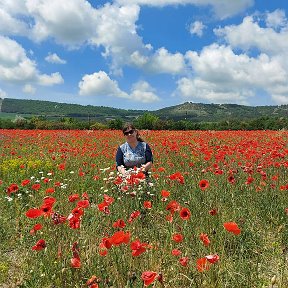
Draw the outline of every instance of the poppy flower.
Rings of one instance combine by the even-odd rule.
[[[157,273],[153,271],[146,271],[142,273],[141,277],[144,283],[145,288],[146,287],[153,283],[157,277]]]
[[[196,267],[199,272],[204,272],[205,270],[209,270],[210,268],[210,264],[206,258],[204,257],[205,258],[201,258],[197,259],[196,263]]]
[[[214,264],[219,261],[219,255],[218,254],[214,254],[212,255],[208,255],[204,257],[212,264]]]
[[[208,180],[204,179],[202,179],[201,181],[200,179],[199,186],[202,191],[206,190],[209,186],[209,184]]]
[[[75,257],[74,256],[71,260],[70,264],[72,268],[77,268],[75,269],[81,268],[81,263],[80,258]]]
[[[184,220],[189,220],[189,219],[191,215],[191,213],[189,209],[187,208],[182,208],[179,213],[180,217]]]
[[[162,190],[161,192],[161,196],[166,198],[170,196],[170,192],[166,190]]]
[[[128,244],[128,243],[130,239],[130,232],[126,232],[126,233],[123,231],[118,231],[113,234],[115,235],[113,235],[109,238],[109,242],[110,241],[112,245],[117,246],[123,243]]]
[[[233,222],[227,222],[223,224],[224,228],[229,232],[234,233],[232,234],[238,235],[242,232],[241,231],[238,226],[237,223]]]
[[[44,214],[42,210],[40,209],[30,208],[32,209],[30,209],[26,212],[26,216],[29,218],[36,218],[42,216]]]
[[[69,202],[73,202],[80,199],[80,198],[78,194],[72,194],[74,195],[70,195],[68,198]]]
[[[152,204],[151,201],[144,201],[143,206],[145,207],[143,208],[150,209],[152,208]]]
[[[55,189],[53,188],[47,188],[45,192],[48,193],[54,193],[55,191]]]
[[[140,216],[141,213],[139,213],[141,212],[137,210],[137,211],[132,212],[128,220],[129,224],[130,223],[135,219]]]
[[[209,214],[213,216],[217,215],[218,212],[217,209],[211,209],[210,211],[209,209]]]
[[[36,244],[32,247],[32,250],[39,251],[43,250],[46,246],[46,243],[44,239],[39,239],[41,240],[38,240]]]
[[[172,253],[173,256],[177,256],[181,255],[181,251],[178,249],[173,249],[171,253]]]
[[[14,193],[18,191],[19,189],[18,185],[14,183],[10,184],[11,185],[7,188],[7,192],[10,197],[11,192],[12,193]]]
[[[86,208],[90,206],[88,205],[90,205],[88,200],[80,200],[82,201],[78,201],[77,206],[78,207],[82,208]]]
[[[125,220],[119,219],[115,222],[114,222],[112,226],[115,228],[124,228],[126,225],[124,221]]]
[[[44,227],[39,223],[38,223],[36,224],[35,224],[33,228],[30,230],[30,234],[32,235],[36,233],[35,232],[40,230]]]
[[[22,181],[21,186],[23,186],[23,187],[29,184],[30,182],[30,180],[28,179],[26,179]]]
[[[203,243],[205,247],[206,245],[206,247],[209,246],[210,242],[210,241],[207,234],[201,233],[200,235],[200,239]]]
[[[189,259],[188,257],[183,257],[179,259],[179,263],[183,266],[186,267],[188,265]]]
[[[41,187],[42,186],[38,183],[34,183],[36,184],[33,184],[31,188],[36,191],[38,191]]]
[[[133,241],[130,245],[130,247],[132,251],[132,256],[138,256],[145,252],[146,251],[146,247],[150,246],[149,245],[148,243],[142,243],[138,240]]]
[[[166,210],[170,211],[171,214],[175,214],[173,213],[180,210],[180,204],[174,200],[172,201],[171,201],[167,204],[166,209]]]
[[[182,242],[184,238],[182,234],[178,233],[176,233],[172,235],[172,240],[178,243]]]

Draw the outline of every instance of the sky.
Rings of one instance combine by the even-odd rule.
[[[288,104],[288,1],[279,0],[111,0],[0,0],[0,98],[43,100],[68,103],[129,109],[153,110],[176,105],[186,102],[223,104],[228,103],[255,106]]]

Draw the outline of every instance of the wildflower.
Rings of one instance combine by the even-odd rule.
[[[191,215],[191,213],[189,209],[187,208],[182,208],[179,213],[181,218],[184,220],[189,220],[189,219]]]
[[[46,243],[44,239],[39,239],[41,240],[38,240],[36,244],[32,247],[32,250],[39,251],[43,250],[46,246]]]
[[[213,216],[217,215],[218,213],[217,209],[211,209],[210,211],[209,209],[209,214]]]
[[[143,206],[145,207],[143,208],[150,209],[152,208],[152,204],[151,201],[144,201]]]
[[[112,226],[115,228],[124,228],[126,225],[124,221],[125,220],[119,219],[115,222],[114,222]]]
[[[35,224],[33,228],[30,230],[30,234],[32,235],[36,233],[36,231],[38,231],[42,229],[43,227],[40,223],[36,223],[38,224]]]
[[[204,257],[205,258],[201,258],[197,259],[196,263],[196,267],[199,272],[204,272],[205,270],[209,270],[210,268],[209,262],[207,262],[208,260]]]
[[[201,181],[200,179],[199,186],[202,191],[206,190],[209,186],[209,184],[208,180],[204,179],[202,179]]]
[[[212,255],[208,255],[204,257],[212,264],[214,264],[219,261],[219,255],[218,254],[214,254]]]
[[[30,180],[28,179],[26,179],[22,181],[21,186],[23,186],[23,187],[29,184],[30,182]]]
[[[242,232],[241,231],[238,226],[235,222],[227,222],[223,224],[224,228],[229,232],[234,233],[232,234],[238,235]]]
[[[128,244],[128,243],[130,239],[130,232],[126,232],[126,233],[123,231],[118,231],[113,234],[115,235],[112,235],[109,239],[110,243],[115,246],[117,246],[123,243]]]
[[[184,238],[182,234],[178,233],[176,233],[172,235],[172,240],[178,243],[182,242]]]
[[[179,259],[180,264],[185,267],[188,265],[189,259],[188,257],[183,257]]]
[[[180,206],[179,203],[174,200],[172,201],[170,201],[166,207],[166,210],[170,211],[171,214],[175,214],[173,213],[180,210]]]
[[[18,185],[14,183],[13,183],[7,188],[7,192],[10,197],[11,193],[14,193],[18,191],[19,189]]]
[[[33,184],[31,188],[36,191],[38,191],[41,187],[42,186],[38,183],[34,183],[36,184]]]
[[[182,252],[178,249],[173,249],[171,253],[172,253],[173,256],[179,256],[181,253]]]
[[[28,210],[25,215],[29,218],[36,218],[42,216],[44,214],[42,210],[40,209],[32,208]]]
[[[130,223],[135,219],[140,216],[141,212],[140,214],[140,211],[136,211],[132,212],[128,220],[129,224]]]
[[[161,192],[161,196],[166,198],[170,196],[170,192],[166,190],[162,190]]]
[[[206,247],[209,246],[210,242],[210,241],[207,234],[201,233],[200,235],[200,239],[203,243],[205,247],[206,245]]]
[[[88,200],[80,200],[82,201],[78,201],[77,206],[77,207],[82,208],[86,208],[90,206],[88,205],[90,205]]]
[[[142,273],[141,277],[144,283],[145,288],[146,287],[153,283],[157,277],[157,273],[153,271],[146,271]]]
[[[132,251],[132,256],[138,256],[145,252],[146,251],[146,247],[149,247],[149,244],[147,243],[142,243],[138,240],[133,241],[130,245],[130,247]]]
[[[55,191],[55,189],[53,188],[47,188],[45,192],[48,193],[54,193]]]

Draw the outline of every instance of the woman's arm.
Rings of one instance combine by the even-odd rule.
[[[119,146],[116,154],[116,163],[117,171],[124,175],[126,171],[125,167],[124,166],[123,153],[120,147]]]

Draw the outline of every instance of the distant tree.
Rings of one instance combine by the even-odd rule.
[[[140,129],[146,129],[153,130],[157,125],[158,120],[159,122],[159,117],[156,116],[150,113],[144,113],[143,115],[137,118],[136,123],[137,127]]]
[[[115,119],[108,121],[108,127],[113,130],[121,130],[124,124],[124,123],[121,119],[117,118],[119,119]]]

